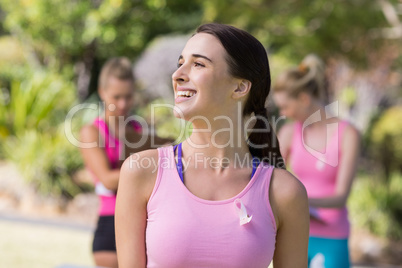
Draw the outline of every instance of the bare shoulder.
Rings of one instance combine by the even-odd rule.
[[[80,131],[80,137],[82,142],[91,141],[98,138],[99,134],[99,131],[97,127],[92,124],[87,124],[82,127]]]
[[[272,175],[270,191],[270,200],[277,224],[287,217],[286,215],[290,213],[304,213],[307,207],[307,213],[308,211],[308,202],[307,193],[305,188],[303,184],[294,176],[289,172],[283,169],[275,168]]]
[[[342,135],[341,146],[341,150],[344,156],[348,156],[352,157],[358,155],[360,150],[361,144],[361,137],[360,133],[358,129],[349,123],[345,126],[344,133],[340,135]]]
[[[119,191],[122,189],[127,189],[132,192],[140,192],[142,196],[148,200],[151,194],[154,187],[157,176],[158,169],[159,165],[158,160],[159,160],[158,153],[158,149],[152,149],[143,151],[133,154],[126,159],[123,164],[121,168],[120,178],[119,183]]]
[[[290,203],[297,201],[301,199],[307,198],[306,190],[303,184],[294,176],[289,172],[285,170],[279,168],[275,168],[272,175],[271,187],[272,193],[276,200],[283,204]]]
[[[359,141],[360,139],[360,133],[358,129],[356,127],[349,123],[348,122],[346,128],[345,126],[344,134],[344,138],[348,140]]]
[[[151,150],[146,150],[133,154],[127,158],[124,162],[122,166],[122,170],[127,174],[136,175],[148,175],[152,174],[156,172],[155,168],[157,168],[158,164],[158,149],[149,149]]]

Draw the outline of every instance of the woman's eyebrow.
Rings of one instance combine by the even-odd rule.
[[[197,58],[203,58],[207,60],[212,63],[212,60],[205,56],[200,54],[192,54],[192,57]],[[180,55],[178,60],[183,59],[183,57],[184,56]]]

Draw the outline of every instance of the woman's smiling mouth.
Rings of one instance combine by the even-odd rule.
[[[197,94],[197,91],[193,90],[178,90],[176,94],[175,103],[179,103],[187,100],[192,98],[193,96]]]

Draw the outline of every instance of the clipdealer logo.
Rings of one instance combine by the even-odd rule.
[[[321,115],[320,110],[318,110],[306,119],[303,124],[302,129],[302,142],[305,149],[318,160],[317,165],[317,169],[322,169],[324,164],[327,164],[333,167],[338,166],[339,158],[339,150],[336,150],[336,152],[332,152],[328,149],[331,142],[334,142],[334,146],[339,149],[339,123],[330,123],[326,124],[327,135],[326,136],[325,152],[323,153],[312,148],[306,144],[304,136],[304,129],[312,124],[323,120]],[[339,113],[338,100],[325,106],[325,120],[337,117]]]

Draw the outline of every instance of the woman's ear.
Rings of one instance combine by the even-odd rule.
[[[242,79],[238,81],[237,87],[233,92],[232,96],[234,99],[238,99],[242,98],[248,94],[251,88],[252,84],[249,80]]]

